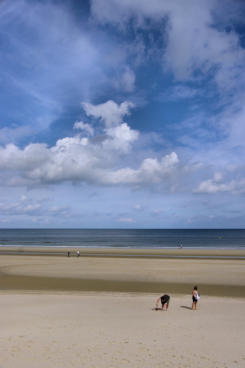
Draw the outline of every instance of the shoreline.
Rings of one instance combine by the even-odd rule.
[[[139,248],[135,249],[129,248],[114,248],[112,247],[108,248],[96,247],[92,248],[88,247],[72,247],[64,246],[60,247],[44,246],[0,246],[0,255],[15,255],[59,256],[66,256],[69,250],[71,256],[76,256],[76,251],[79,250],[81,257],[133,257],[166,258],[185,258],[230,259],[245,259],[245,249],[221,248],[167,248]]]

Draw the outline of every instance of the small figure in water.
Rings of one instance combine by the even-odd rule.
[[[164,294],[164,295],[158,298],[156,302],[156,306],[155,310],[159,310],[158,305],[161,300],[162,307],[162,311],[163,310],[167,311],[169,306],[170,298],[170,296],[166,294]]]
[[[183,247],[182,243],[180,243],[179,248],[182,249]]]

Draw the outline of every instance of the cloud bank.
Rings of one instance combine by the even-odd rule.
[[[54,184],[65,181],[89,183],[107,185],[123,185],[127,184],[142,185],[161,182],[170,175],[178,163],[178,155],[174,152],[159,159],[155,158],[145,158],[137,169],[126,167],[117,169],[118,163],[122,156],[129,155],[132,151],[134,142],[139,138],[139,132],[130,128],[128,124],[123,121],[124,116],[129,114],[133,104],[128,102],[117,104],[113,101],[108,101],[104,104],[94,105],[87,103],[82,104],[87,115],[103,121],[103,135],[96,136],[93,127],[87,123],[76,122],[73,127],[82,131],[76,135],[58,140],[55,146],[49,147],[45,144],[30,144],[22,149],[13,144],[9,144],[5,147],[0,147],[0,168],[4,174],[2,178],[2,184],[9,185],[29,185]]]

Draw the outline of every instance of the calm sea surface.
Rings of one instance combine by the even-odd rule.
[[[57,246],[86,247],[111,247],[134,248],[175,248],[181,246],[189,248],[205,248],[209,247],[216,248],[245,248],[245,229],[234,229],[230,230],[226,229],[185,230],[177,229],[172,230],[152,229],[132,229],[128,230],[122,229],[37,229],[0,229],[0,246],[29,246],[33,247],[38,246],[46,246],[53,247]]]

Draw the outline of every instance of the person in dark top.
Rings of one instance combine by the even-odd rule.
[[[163,310],[167,311],[169,306],[170,298],[170,296],[166,294],[165,294],[161,296],[157,299],[156,304],[156,308],[154,309],[158,310],[159,309],[158,306],[161,301],[162,309]]]

